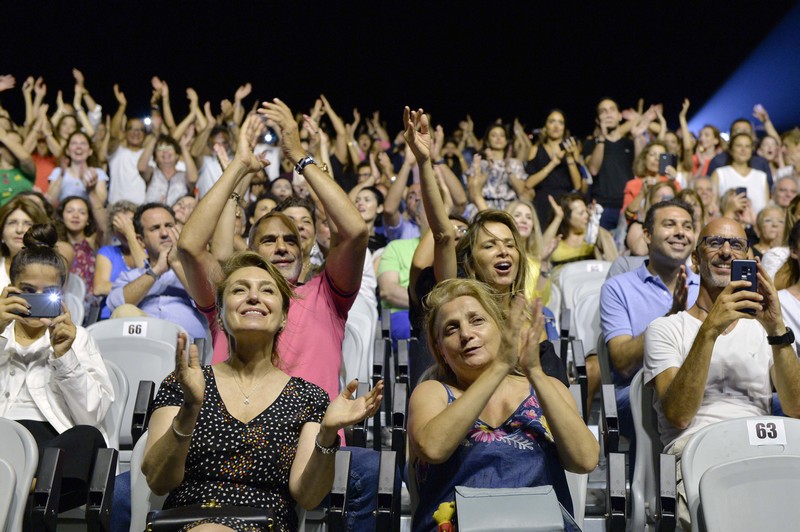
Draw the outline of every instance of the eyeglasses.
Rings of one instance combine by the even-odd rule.
[[[708,249],[712,251],[718,251],[723,247],[726,242],[730,245],[731,250],[737,252],[747,252],[749,245],[746,239],[743,238],[733,237],[728,238],[720,236],[706,236],[700,239],[699,245],[703,245]]]
[[[145,128],[131,127],[133,128],[128,128],[127,131],[132,132],[145,132],[146,130]]]

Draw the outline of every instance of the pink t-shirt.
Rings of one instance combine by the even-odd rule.
[[[325,270],[308,283],[296,288],[297,298],[291,301],[286,326],[278,338],[278,350],[281,369],[291,376],[300,377],[321,387],[327,392],[332,400],[339,395],[339,379],[342,363],[342,345],[348,312],[358,293],[342,294],[334,286]],[[228,356],[227,338],[219,327],[216,308],[200,309],[209,321],[214,347],[213,364],[225,361]]]

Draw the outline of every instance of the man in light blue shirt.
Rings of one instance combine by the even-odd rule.
[[[134,226],[139,240],[147,252],[148,258],[144,268],[137,268],[120,274],[114,283],[106,303],[112,311],[112,317],[122,311],[123,305],[135,306],[149,316],[173,322],[183,327],[192,339],[206,337],[206,320],[196,307],[183,286],[186,282],[182,266],[177,258],[176,245],[179,235],[175,222],[174,214],[170,207],[159,203],[148,203],[139,207],[134,216]]]
[[[699,290],[699,277],[685,266],[686,260],[694,249],[695,239],[692,207],[679,200],[671,199],[653,205],[647,213],[644,224],[644,237],[648,244],[649,256],[643,265],[632,271],[607,279],[602,288],[600,302],[600,317],[602,330],[610,358],[620,420],[620,430],[626,437],[633,438],[633,426],[630,408],[629,393],[630,381],[643,364],[644,348],[644,332],[648,325],[657,318],[684,310],[694,304]]]

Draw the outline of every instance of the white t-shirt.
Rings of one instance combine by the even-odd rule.
[[[177,201],[189,193],[186,181],[186,173],[180,170],[168,180],[160,169],[156,167],[153,171],[150,181],[147,186],[145,198],[146,202],[157,202],[172,206]]]
[[[779,300],[781,305],[783,319],[786,326],[792,329],[796,336],[800,339],[800,301],[786,289],[778,291]],[[796,340],[795,348],[797,352],[799,343]]]
[[[753,213],[757,215],[768,204],[767,185],[768,187],[767,175],[762,171],[751,168],[750,172],[747,176],[743,176],[736,171],[732,166],[723,166],[716,170],[718,178],[719,196],[722,197],[729,190],[744,186],[747,190],[747,196],[752,205]]]
[[[133,150],[121,145],[109,158],[110,181],[108,199],[109,205],[122,200],[128,200],[139,206],[145,202],[146,185],[138,170],[138,161],[143,149]]]
[[[197,186],[199,194],[199,198],[203,197],[217,181],[222,174],[222,169],[216,156],[205,155],[203,158],[203,163],[200,168]]]
[[[80,178],[75,176],[70,173],[69,168],[64,174],[59,195],[59,201],[71,196],[78,196],[88,200],[88,193],[84,184]],[[48,178],[48,182],[52,182],[62,177],[62,169],[57,166],[52,172]],[[97,173],[97,179],[98,183],[102,181],[109,182],[109,176],[100,168],[93,168]]]
[[[732,331],[717,338],[714,344],[704,395],[700,408],[687,428],[683,431],[670,424],[664,415],[660,400],[656,399],[654,405],[658,414],[661,439],[667,451],[677,439],[687,436],[706,426],[723,420],[770,414],[771,410],[772,387],[769,371],[773,363],[772,349],[768,344],[765,329],[754,319],[740,319]],[[671,316],[659,318],[651,323],[645,333],[644,383],[648,385],[657,375],[670,368],[680,368],[688,355],[702,322],[684,311]]]

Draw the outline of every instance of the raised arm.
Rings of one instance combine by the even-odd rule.
[[[303,175],[323,206],[330,219],[336,226],[339,238],[332,246],[326,260],[326,272],[336,288],[345,293],[355,292],[360,287],[362,270],[353,266],[363,264],[368,242],[368,229],[360,214],[341,187],[315,164],[310,164],[305,167]],[[298,131],[298,125],[287,105],[278,99],[262,104],[263,108],[259,111],[275,122],[281,130],[281,137],[284,151],[291,161],[298,162],[306,155],[301,146]]]
[[[4,129],[0,127],[0,144],[4,145],[18,161],[21,171],[25,174],[32,177],[35,176],[36,168],[30,153],[25,149],[20,141],[18,141],[15,134],[10,134]]]
[[[207,248],[214,231],[214,225],[208,220],[219,220],[228,201],[234,201],[231,197],[236,187],[246,174],[263,169],[264,162],[254,156],[250,149],[260,131],[260,121],[254,116],[247,119],[240,131],[240,137],[234,158],[223,172],[219,179],[203,197],[185,224],[178,241],[178,257],[183,267],[187,281],[186,290],[201,308],[213,305],[216,297],[214,283],[220,280],[222,273],[217,262]]]
[[[137,166],[139,173],[146,183],[149,183],[153,173],[153,169],[149,164],[153,158],[157,137],[156,135],[152,135],[147,138],[138,161]]]
[[[428,117],[421,108],[414,112],[405,106],[403,118],[405,130],[404,135],[407,144],[413,153],[420,171],[420,183],[422,200],[425,212],[434,241],[434,265],[436,281],[440,281],[456,277],[457,269],[455,245],[455,231],[452,223],[449,219],[437,182],[430,157],[431,153],[432,141]]]
[[[412,152],[407,148],[403,163],[400,170],[388,190],[384,202],[384,208],[383,217],[384,227],[397,227],[401,221],[401,214],[399,208],[411,169],[415,162]]]
[[[333,154],[342,164],[346,164],[348,160],[347,135],[346,128],[341,118],[337,115],[324,95],[320,95],[323,111],[328,117],[336,133],[336,136]]]

